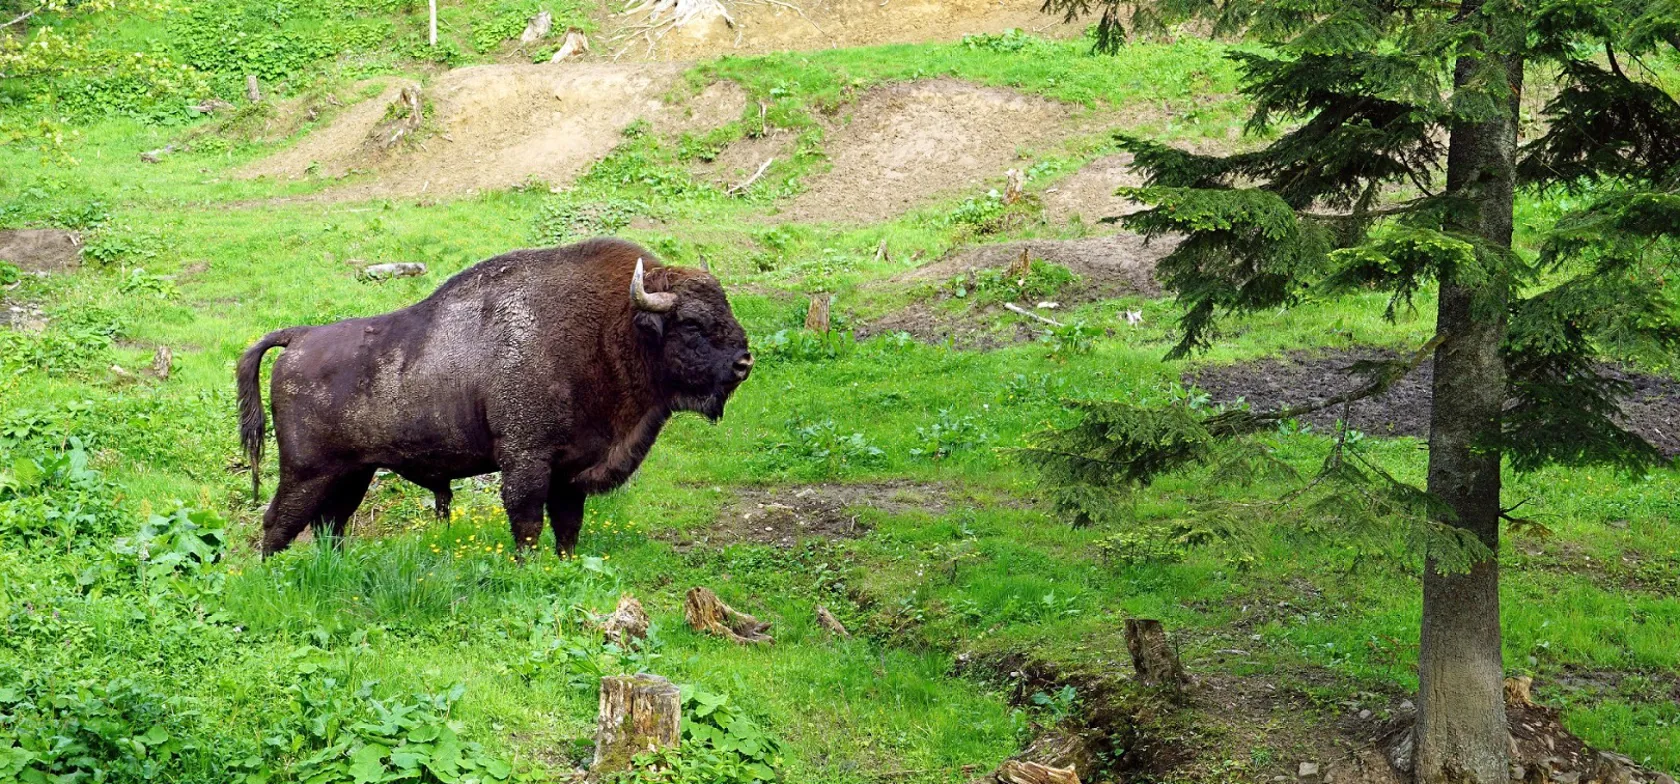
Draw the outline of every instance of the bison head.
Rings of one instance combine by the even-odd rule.
[[[744,331],[735,318],[719,282],[709,274],[666,268],[665,291],[649,292],[642,261],[638,260],[629,291],[636,310],[636,325],[657,352],[659,371],[669,388],[672,409],[698,412],[715,422],[721,418],[727,398],[749,376],[753,363]]]

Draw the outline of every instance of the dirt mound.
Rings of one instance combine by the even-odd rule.
[[[75,232],[51,229],[29,229],[25,230],[0,230],[0,261],[10,263],[27,272],[50,273],[76,268],[80,265],[81,237]]]
[[[828,130],[825,148],[833,169],[810,179],[807,190],[784,209],[781,218],[798,221],[864,223],[888,219],[942,196],[975,190],[987,182],[1000,179],[1008,168],[1020,165],[1020,148],[1057,143],[1075,134],[1075,107],[1045,98],[1028,96],[1011,90],[979,86],[954,79],[940,79],[889,85],[871,90],[845,113],[852,119]]]
[[[1045,190],[1041,197],[1045,219],[1053,224],[1065,224],[1077,221],[1088,227],[1097,228],[1103,218],[1126,215],[1144,208],[1142,204],[1114,195],[1120,187],[1137,187],[1143,184],[1143,177],[1131,170],[1132,155],[1125,153],[1098,158]]]
[[[645,31],[645,17],[613,16],[607,19],[609,51],[630,58],[665,60],[701,59],[727,54],[745,55],[785,51],[960,40],[964,35],[1020,29],[1055,37],[1080,35],[1084,23],[1062,24],[1059,16],[1042,14],[1038,0],[856,0],[727,0],[726,4],[735,23],[733,27],[718,19],[667,32]]]
[[[700,544],[724,545],[739,542],[750,542],[790,548],[805,538],[841,539],[862,536],[870,526],[859,518],[863,509],[872,509],[894,515],[915,512],[936,515],[944,513],[950,502],[949,489],[939,485],[908,482],[890,482],[852,485],[828,484],[737,489],[731,502],[722,509],[711,526],[698,534],[684,534],[678,546],[684,548]]]
[[[384,150],[373,134],[397,107],[404,83],[392,83],[379,96],[350,108],[293,147],[247,167],[243,175],[297,178],[312,174],[334,177],[361,170],[377,173],[377,179],[329,190],[323,197],[336,200],[396,195],[453,194],[517,186],[533,178],[554,184],[567,183],[621,142],[623,129],[643,118],[670,132],[718,125],[738,117],[746,96],[734,85],[715,85],[682,105],[666,105],[661,99],[678,84],[682,66],[661,64],[566,63],[550,65],[485,65],[448,71],[421,92],[428,117],[412,138]]]
[[[1158,296],[1162,290],[1154,278],[1155,263],[1175,246],[1171,241],[1159,240],[1146,243],[1141,235],[1122,233],[1113,235],[1072,240],[1026,240],[976,246],[895,277],[894,283],[943,283],[955,277],[984,269],[1005,269],[1025,251],[1032,258],[1064,266],[1079,276],[1078,282],[1064,288],[1052,298],[1062,308],[1129,295]],[[951,299],[951,293],[943,291],[866,324],[858,330],[859,337],[905,332],[922,341],[937,344],[950,342],[958,347],[985,349],[1034,339],[1041,330],[998,306],[969,307],[954,313],[942,305]],[[1044,310],[1046,316],[1064,321],[1056,310]]]
[[[1328,398],[1358,386],[1362,381],[1345,372],[1357,360],[1391,357],[1375,350],[1356,350],[1323,355],[1300,353],[1253,362],[1205,368],[1186,375],[1185,379],[1208,393],[1217,402],[1247,401],[1255,410],[1266,410]],[[1432,362],[1426,362],[1384,394],[1353,403],[1345,413],[1349,426],[1373,435],[1428,437],[1431,408]],[[1680,381],[1606,368],[1604,372],[1632,384],[1633,392],[1622,404],[1622,425],[1656,445],[1665,456],[1680,456]],[[1343,407],[1337,406],[1305,416],[1305,421],[1321,431],[1330,431],[1344,414]]]

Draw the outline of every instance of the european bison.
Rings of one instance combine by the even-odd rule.
[[[274,364],[270,391],[280,462],[279,486],[264,518],[263,555],[286,548],[307,525],[340,537],[379,467],[438,493],[438,513],[446,515],[450,480],[502,471],[502,499],[520,555],[539,540],[545,505],[560,555],[569,554],[577,542],[586,496],[614,489],[632,476],[673,412],[695,411],[717,422],[730,395],[749,375],[754,360],[719,282],[704,270],[661,266],[644,249],[622,240],[597,239],[566,247],[515,251],[479,263],[455,276],[421,302],[389,314],[273,331],[244,352],[236,368],[242,442],[251,466],[254,498],[258,492],[265,424],[258,378],[264,352],[279,345],[287,348]]]

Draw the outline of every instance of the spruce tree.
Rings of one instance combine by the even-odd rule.
[[[1680,49],[1680,5],[1670,0],[1048,0],[1044,10],[1074,18],[1098,14],[1097,49],[1112,51],[1128,37],[1199,17],[1219,36],[1246,36],[1251,44],[1234,51],[1253,110],[1246,130],[1264,146],[1227,156],[1201,156],[1139,138],[1117,137],[1147,177],[1144,187],[1123,192],[1151,207],[1122,221],[1144,235],[1184,237],[1158,270],[1183,307],[1175,359],[1211,345],[1221,315],[1279,308],[1309,297],[1375,289],[1391,293],[1390,318],[1430,286],[1436,291],[1436,336],[1410,356],[1360,366],[1368,382],[1348,395],[1282,412],[1220,411],[1183,403],[1158,408],[1111,402],[1082,402],[1080,424],[1048,433],[1026,455],[1059,487],[1064,504],[1083,517],[1113,514],[1117,495],[1170,471],[1214,464],[1217,476],[1240,478],[1268,465],[1264,450],[1248,436],[1305,411],[1380,392],[1430,357],[1434,366],[1426,489],[1408,487],[1338,438],[1318,475],[1291,497],[1319,498],[1312,511],[1348,522],[1348,532],[1377,536],[1398,526],[1423,556],[1423,606],[1413,772],[1418,782],[1505,782],[1509,733],[1503,700],[1497,555],[1502,523],[1525,524],[1501,503],[1501,468],[1526,471],[1550,464],[1615,464],[1639,473],[1660,462],[1657,450],[1616,423],[1617,402],[1628,386],[1600,372],[1605,359],[1672,361],[1680,338],[1675,237],[1680,224],[1680,108],[1658,76]],[[1574,208],[1532,230],[1540,239],[1532,250],[1512,247],[1515,200],[1563,193]],[[1544,108],[1523,104],[1525,82]]]

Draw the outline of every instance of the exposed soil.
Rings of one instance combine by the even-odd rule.
[[[679,550],[701,544],[722,545],[745,541],[790,549],[806,538],[842,539],[862,537],[870,527],[861,514],[870,509],[893,515],[915,512],[942,515],[951,503],[951,489],[943,485],[908,482],[862,484],[828,484],[772,487],[745,487],[734,490],[734,498],[720,510],[712,525],[699,533],[680,532]]]
[[[569,63],[549,65],[486,65],[448,71],[421,91],[427,119],[414,138],[383,149],[372,136],[406,84],[394,81],[380,95],[348,109],[292,147],[247,167],[241,175],[298,178],[310,175],[337,177],[356,171],[374,172],[376,179],[331,189],[319,197],[328,201],[396,195],[453,194],[512,187],[534,179],[557,185],[571,181],[622,141],[624,129],[638,120],[648,119],[658,130],[671,133],[715,127],[738,117],[745,104],[745,94],[732,84],[719,83],[686,101],[670,105],[661,100],[675,88],[683,68],[676,64]]]
[[[986,182],[1000,179],[1009,168],[1023,166],[1019,150],[1057,143],[1078,133],[1074,106],[1001,88],[986,87],[948,78],[875,87],[843,112],[850,119],[829,130],[824,147],[832,163],[831,170],[810,179],[807,189],[786,206],[779,218],[796,221],[859,224],[885,220],[943,196],[976,190]]]
[[[943,284],[952,278],[979,270],[1007,268],[1025,249],[1030,257],[1064,266],[1079,276],[1079,281],[1053,296],[1060,309],[1040,312],[1060,321],[1059,310],[1125,295],[1158,296],[1161,290],[1153,275],[1156,262],[1175,246],[1169,239],[1146,242],[1141,235],[1124,233],[1073,240],[1026,240],[974,246],[895,277],[894,284]],[[929,299],[921,300],[858,328],[859,337],[904,331],[921,341],[940,344],[950,341],[961,348],[990,348],[1033,339],[1041,328],[999,306],[968,307],[953,314],[941,306],[951,298],[943,291]],[[999,324],[1014,325],[1014,329],[998,329]],[[1016,303],[1030,308],[1037,303]]]
[[[52,229],[26,229],[22,230],[0,230],[0,261],[8,262],[27,272],[44,273],[54,273],[76,268],[80,265],[81,237],[75,232]]]
[[[763,0],[731,0],[726,3],[735,22],[733,29],[720,19],[699,23],[655,37],[639,32],[646,17],[613,16],[606,19],[603,53],[633,59],[682,60],[714,57],[725,54],[759,54],[771,52],[960,40],[965,34],[997,33],[1016,28],[1055,38],[1079,35],[1084,23],[1063,24],[1060,17],[1042,13],[1036,0],[795,0],[774,3]]]
[[[1129,214],[1144,208],[1137,202],[1114,195],[1119,188],[1142,186],[1143,178],[1131,169],[1132,156],[1128,153],[1099,157],[1044,191],[1041,196],[1045,219],[1053,224],[1068,224],[1076,221],[1088,227],[1099,228],[1101,219]]]
[[[1354,350],[1322,355],[1299,352],[1253,362],[1204,368],[1185,375],[1187,380],[1209,393],[1215,402],[1247,401],[1255,410],[1268,410],[1325,399],[1361,385],[1362,380],[1345,373],[1354,361],[1392,356],[1373,350]],[[1304,420],[1319,430],[1331,430],[1344,415],[1349,426],[1372,435],[1426,437],[1429,429],[1432,362],[1426,362],[1382,395],[1355,402],[1349,407],[1336,406],[1307,415]],[[1633,384],[1633,393],[1623,402],[1622,425],[1651,442],[1667,457],[1680,456],[1680,381],[1606,368],[1608,374]]]

